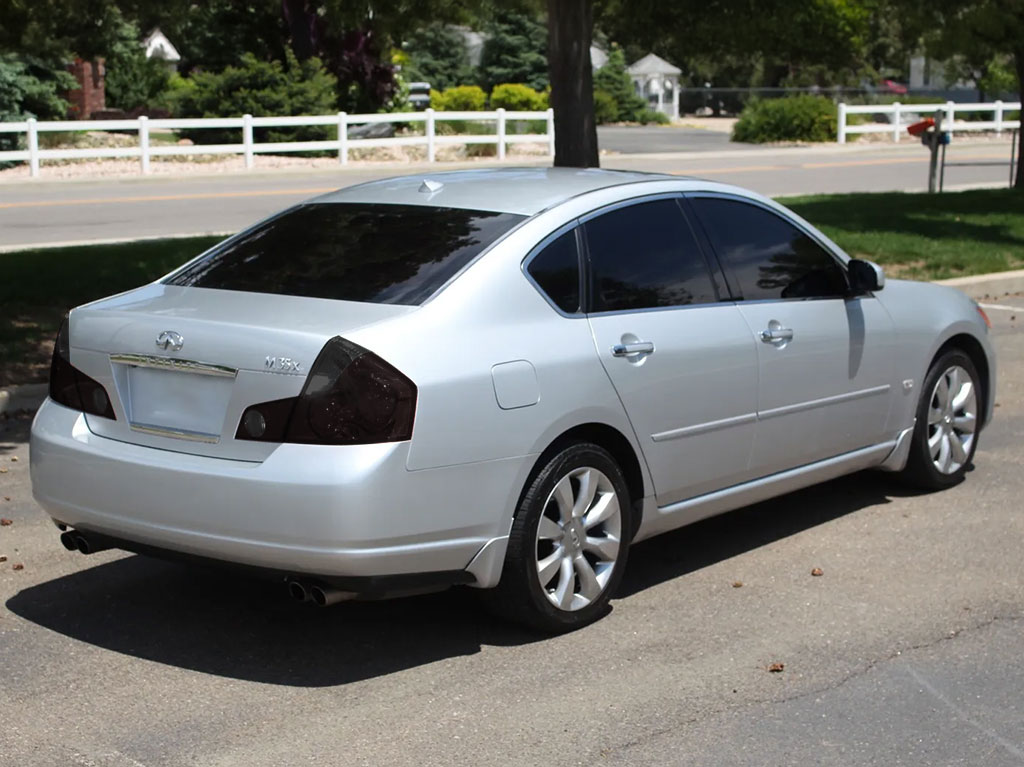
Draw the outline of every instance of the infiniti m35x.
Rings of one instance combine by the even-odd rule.
[[[301,203],[223,242],[155,283],[74,309],[58,333],[49,394],[31,429],[31,470],[35,497],[62,529],[65,546],[86,552],[113,547],[251,566],[287,581],[293,596],[323,603],[466,584],[483,589],[497,610],[547,632],[572,629],[601,617],[622,576],[630,543],[741,506],[870,466],[901,473],[919,487],[940,489],[961,481],[992,412],[995,365],[984,313],[965,295],[947,287],[885,278],[877,264],[851,258],[813,226],[769,199],[731,186],[669,176],[571,169],[501,169],[395,178],[354,186]]]

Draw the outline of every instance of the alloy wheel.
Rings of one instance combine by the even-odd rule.
[[[976,435],[977,417],[977,397],[974,382],[967,370],[958,365],[952,365],[938,378],[932,393],[928,409],[928,451],[934,466],[941,474],[950,475],[958,471],[967,461]]]
[[[622,516],[619,498],[610,479],[595,467],[580,467],[569,472],[556,483],[546,502],[538,524],[536,543],[536,565],[540,586],[551,603],[560,610],[573,611],[586,607],[603,594],[615,568],[621,544]]]

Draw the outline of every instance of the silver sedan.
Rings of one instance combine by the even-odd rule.
[[[574,629],[603,615],[624,572],[629,544],[700,519],[871,466],[899,473],[918,486],[939,490],[962,480],[992,412],[995,364],[982,309],[955,289],[885,278],[877,264],[851,258],[814,227],[773,201],[731,186],[670,176],[569,169],[504,169],[397,178],[350,187],[295,206],[221,243],[158,282],[72,310],[59,334],[52,363],[50,395],[32,426],[31,453],[34,496],[60,527],[63,545],[86,553],[111,548],[240,565],[285,581],[294,597],[326,605],[346,598],[403,594],[461,584],[482,588],[494,609],[547,632]]]

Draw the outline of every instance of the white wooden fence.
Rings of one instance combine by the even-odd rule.
[[[46,160],[77,159],[138,158],[141,174],[149,173],[151,158],[165,156],[210,155],[243,155],[246,169],[254,167],[254,154],[320,151],[337,152],[339,163],[346,164],[349,160],[349,152],[355,149],[400,146],[426,146],[427,162],[436,162],[436,148],[440,146],[467,144],[496,144],[498,160],[504,159],[507,145],[514,143],[547,143],[550,155],[554,154],[554,111],[507,111],[503,109],[492,111],[439,112],[429,109],[421,112],[366,114],[338,114],[311,116],[254,117],[184,119],[150,119],[146,117],[118,120],[39,122],[31,118],[25,121],[0,123],[0,134],[26,134],[25,149],[0,152],[0,161],[28,161],[32,177],[39,176],[41,163]],[[39,149],[39,134],[45,132],[80,132],[85,131],[136,131],[138,138],[136,146],[93,148]],[[239,129],[240,143],[183,145],[175,144],[151,144],[150,137],[153,131],[174,131],[186,129]],[[285,142],[254,142],[253,128],[332,126],[337,128],[337,139]],[[424,123],[424,135],[395,136],[387,138],[348,138],[349,127],[370,123]],[[495,134],[436,135],[436,121],[495,122]],[[515,134],[507,131],[509,121],[545,121],[546,129],[543,134]]]
[[[903,118],[932,117],[938,109],[944,112],[942,128],[944,132],[994,131],[999,134],[1004,130],[1020,129],[1020,120],[1005,120],[1004,115],[1008,112],[1021,109],[1021,102],[957,103],[949,101],[943,103],[921,104],[902,104],[898,102],[887,105],[849,105],[842,103],[838,104],[837,143],[844,144],[849,134],[879,133],[891,133],[894,143],[911,136],[904,131],[911,121]],[[847,117],[854,114],[889,115],[889,123],[847,124]],[[992,112],[992,119],[985,121],[956,121],[956,115],[970,112]]]

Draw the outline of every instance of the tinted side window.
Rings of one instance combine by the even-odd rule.
[[[543,248],[528,264],[527,271],[550,300],[564,312],[571,314],[580,311],[580,281],[578,252],[575,228],[558,237]]]
[[[513,214],[419,205],[352,203],[311,203],[294,208],[221,245],[200,260],[166,280],[173,285],[390,304],[421,304],[486,248],[525,217]]]
[[[714,302],[716,298],[706,262],[676,200],[665,199],[615,209],[585,223],[592,275],[593,311],[626,310]]]
[[[692,203],[722,259],[731,269],[744,300],[841,297],[847,293],[847,282],[842,268],[831,255],[806,234],[774,213],[754,205],[737,201],[714,198],[693,198]]]

